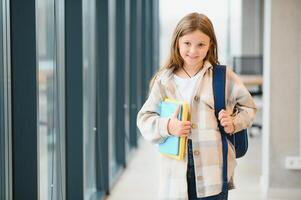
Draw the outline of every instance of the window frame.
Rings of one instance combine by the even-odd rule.
[[[11,103],[10,66],[10,21],[9,0],[0,0],[0,24],[1,28],[0,37],[0,80],[4,80],[0,82],[0,120],[0,142],[1,140],[0,149],[0,157],[1,161],[0,172],[0,200],[12,200],[12,161],[11,124]]]

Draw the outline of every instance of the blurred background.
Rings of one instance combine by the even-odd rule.
[[[144,140],[136,126],[136,115],[147,97],[149,80],[168,57],[173,30],[180,19],[188,13],[197,12],[207,15],[213,23],[218,42],[219,61],[231,68],[238,74],[251,93],[258,107],[258,111],[254,124],[249,129],[249,150],[243,158],[239,158],[235,173],[236,189],[229,192],[229,200],[301,200],[301,49],[301,1],[295,0],[95,0],[0,0],[0,182],[0,200],[53,200],[76,199],[93,200],[97,199],[118,200],[153,200],[157,199],[159,158],[157,146]]]

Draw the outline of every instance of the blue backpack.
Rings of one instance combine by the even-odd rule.
[[[225,109],[225,100],[226,102],[225,96],[226,74],[226,67],[222,65],[215,65],[213,68],[213,82],[212,82],[214,98],[215,111],[215,115],[217,119],[218,123],[218,126],[221,133],[223,153],[223,191],[227,191],[227,163],[228,147],[227,138],[232,143],[235,148],[236,154],[236,158],[240,158],[240,157],[244,156],[247,151],[248,147],[248,138],[247,129],[244,129],[232,135],[230,135],[225,132],[218,119],[218,113],[223,109]]]

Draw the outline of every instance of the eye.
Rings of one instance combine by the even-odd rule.
[[[187,46],[190,46],[191,43],[189,42],[185,42],[183,43]]]
[[[206,45],[202,43],[201,43],[197,45],[200,47],[202,47]]]

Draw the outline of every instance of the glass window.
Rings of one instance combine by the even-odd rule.
[[[117,103],[116,96],[116,62],[117,64],[116,57],[116,40],[115,36],[116,28],[116,1],[108,1],[109,13],[109,25],[108,29],[109,35],[108,34],[109,50],[108,48],[109,57],[109,102],[108,100],[109,106],[108,116],[109,122],[108,132],[109,140],[109,147],[108,151],[109,161],[109,184],[111,188],[118,173],[118,169],[119,167],[117,163],[116,150],[116,129],[117,131],[116,124],[116,101]]]
[[[4,152],[5,150],[4,145],[5,147],[4,136],[4,88],[4,82],[1,80],[4,80],[4,74],[3,55],[3,27],[2,20],[3,22],[2,4],[2,0],[0,2],[0,31],[0,80],[0,128],[0,198],[1,200],[5,199],[5,166],[4,164],[5,160],[5,156]]]
[[[0,200],[12,200],[12,186],[11,147],[11,119],[10,90],[10,55],[9,22],[9,9],[7,0],[0,0]]]
[[[96,186],[96,133],[96,88],[95,77],[96,73],[95,66],[95,53],[96,49],[95,44],[95,0],[84,0],[83,3],[83,131],[84,153],[84,188],[85,200],[91,199],[96,192],[97,191]]]
[[[64,18],[63,14],[64,6],[62,0],[36,0],[36,26],[37,48],[37,62],[38,84],[38,131],[39,181],[39,199],[47,200],[60,199],[64,199],[64,186],[65,188],[64,171],[64,125],[64,79],[64,50],[63,41],[64,35],[63,24]]]

